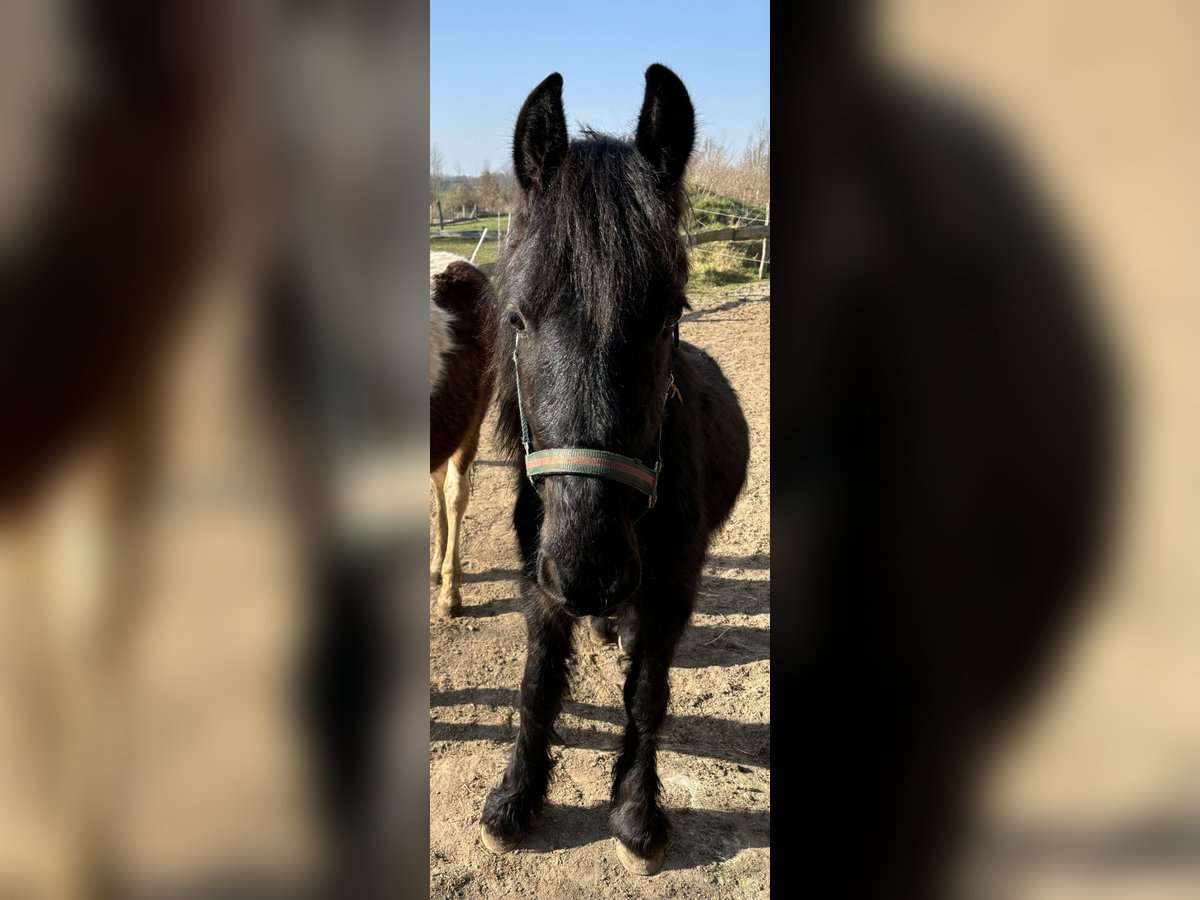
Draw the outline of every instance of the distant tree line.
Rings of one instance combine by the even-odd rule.
[[[706,136],[698,143],[688,170],[688,189],[692,204],[697,210],[693,225],[721,227],[762,220],[770,200],[770,131],[768,122],[762,122],[740,151]],[[462,175],[461,166],[456,164],[454,174],[447,174],[444,154],[434,143],[430,150],[430,204],[442,203],[446,217],[450,218],[462,209],[493,213],[508,213],[515,198],[515,182],[509,163],[493,171],[485,161],[482,172],[476,176]]]
[[[456,166],[456,173],[450,176],[446,173],[444,156],[435,143],[430,149],[430,204],[434,205],[440,200],[448,219],[456,210],[464,209],[492,213],[508,213],[515,196],[515,182],[509,164],[497,170],[491,170],[486,161],[482,172],[476,176],[463,175],[460,166]]]

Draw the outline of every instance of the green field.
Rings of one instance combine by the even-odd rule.
[[[728,227],[738,224],[762,224],[766,214],[765,208],[742,202],[732,198],[708,194],[693,190],[688,193],[689,203],[687,217],[688,231],[697,231]]]
[[[474,251],[479,238],[430,238],[430,250],[444,251],[454,253],[469,259]],[[486,263],[495,262],[498,257],[497,240],[493,234],[489,234],[475,259],[475,263]]]
[[[759,262],[762,251],[762,241],[747,241],[731,242],[724,241],[702,244],[692,249],[690,255],[691,262],[690,279],[693,284],[720,285],[758,281]],[[763,276],[769,279],[771,268],[770,251]]]

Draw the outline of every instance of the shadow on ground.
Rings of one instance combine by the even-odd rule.
[[[767,767],[770,763],[770,724],[743,723],[717,717],[671,714],[658,743],[661,749],[677,753]],[[559,722],[557,733],[564,747],[612,752],[617,747],[620,731],[625,725],[625,714],[623,709],[567,700],[563,712],[574,717],[606,723],[612,730],[571,727]],[[430,741],[483,741],[509,746],[517,736],[515,717],[512,724],[430,721]],[[507,689],[464,689],[430,693],[430,709],[470,705],[482,705],[517,710],[517,692]]]
[[[673,843],[663,870],[689,869],[730,859],[745,848],[769,846],[769,814],[761,811],[733,811],[684,808],[665,809],[672,824]],[[584,807],[547,804],[521,848],[534,853],[547,853],[606,841],[615,842],[608,825],[606,805]]]

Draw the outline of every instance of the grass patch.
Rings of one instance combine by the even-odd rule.
[[[430,240],[430,250],[454,253],[468,259],[474,251],[479,238],[439,238]],[[493,235],[489,234],[475,259],[475,263],[488,263],[495,262],[498,257],[497,241]]]
[[[759,279],[759,263],[762,252],[762,241],[743,241],[733,242],[722,241],[703,244],[693,248],[690,253],[691,270],[690,277],[693,282],[717,286],[755,281]],[[769,257],[763,276],[769,278],[771,262]]]
[[[731,198],[707,193],[693,186],[689,191],[690,207],[685,225],[688,231],[694,232],[734,226],[764,223],[766,209]]]

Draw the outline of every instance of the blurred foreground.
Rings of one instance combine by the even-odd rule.
[[[424,890],[427,809],[426,622],[422,603],[405,603],[400,585],[425,583],[426,335],[400,321],[425,321],[415,305],[425,287],[420,215],[404,223],[399,210],[420,209],[426,147],[427,9],[415,4],[244,4],[228,0],[47,2],[19,0],[0,10],[4,88],[0,124],[0,897],[276,897],[405,895]]]
[[[1200,154],[1200,118],[1196,114],[1200,7],[1188,2],[1018,2],[962,5],[927,2],[889,3],[888,41],[905,64],[981,104],[1006,129],[1074,237],[1094,288],[1095,314],[1106,324],[1121,381],[1120,498],[1108,550],[1098,567],[1092,608],[1063,646],[1050,677],[1017,728],[994,748],[995,763],[981,789],[984,816],[962,859],[962,890],[967,896],[1061,898],[1179,898],[1200,896],[1200,587],[1200,405],[1200,306],[1194,253],[1200,236],[1200,183],[1194,169]]]
[[[802,222],[794,287],[776,270],[776,296],[796,291],[794,318],[778,302],[774,327],[796,341],[803,376],[797,400],[804,460],[773,493],[797,505],[773,517],[774,540],[806,551],[776,556],[775,574],[802,579],[803,697],[805,816],[816,833],[804,875],[828,897],[1178,898],[1200,896],[1200,652],[1200,494],[1196,388],[1200,383],[1200,330],[1194,250],[1198,236],[1197,6],[1180,2],[895,2],[842,3],[794,52],[797,91],[788,99],[797,130],[792,184],[779,178]]]

